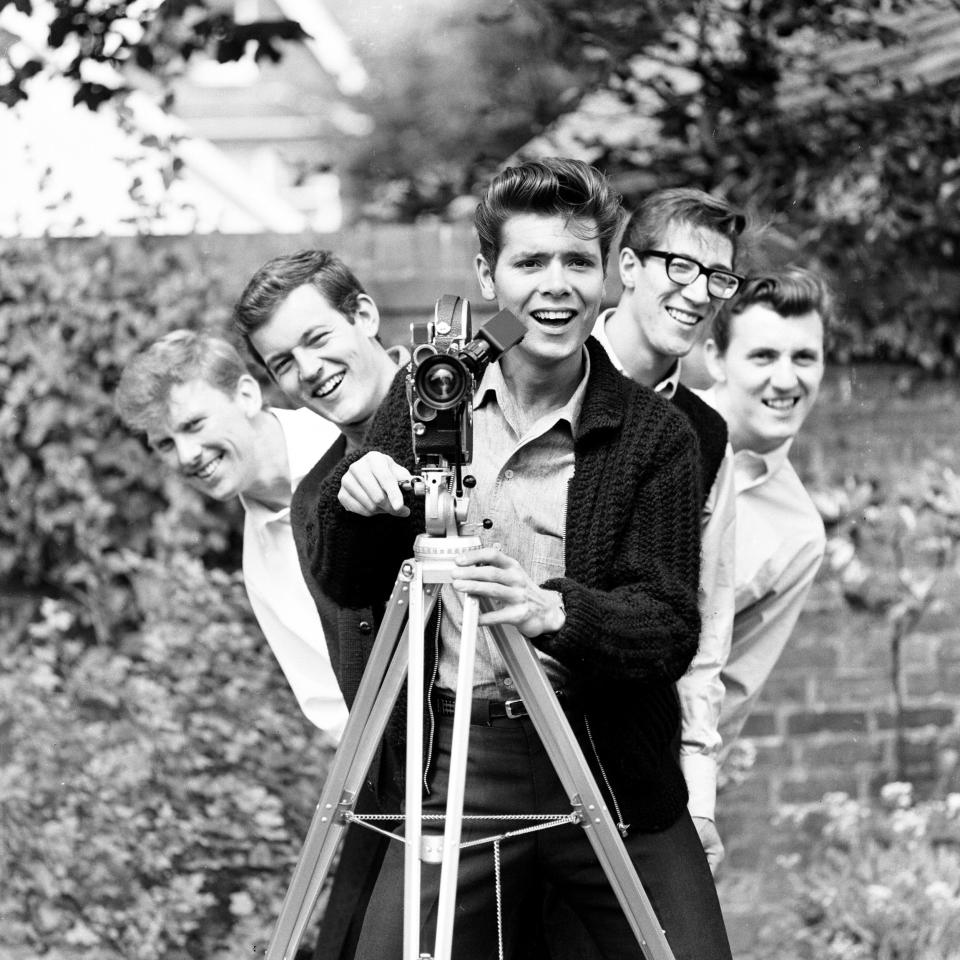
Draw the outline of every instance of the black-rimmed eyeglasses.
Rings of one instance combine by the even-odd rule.
[[[745,278],[729,271],[706,267],[692,258],[660,250],[646,249],[638,253],[638,257],[654,256],[664,258],[667,276],[670,280],[681,285],[690,285],[701,275],[705,275],[708,294],[717,299],[727,300],[735,295]]]

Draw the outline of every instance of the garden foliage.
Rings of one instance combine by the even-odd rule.
[[[143,626],[109,647],[87,645],[69,605],[48,599],[29,628],[29,642],[6,648],[0,657],[0,823],[0,911],[4,929],[0,943],[21,943],[41,951],[73,949],[98,960],[110,958],[226,960],[264,949],[324,776],[330,747],[300,714],[248,610],[239,575],[207,569],[178,550],[161,561],[138,562],[133,578]]]
[[[113,409],[112,394],[125,361],[147,341],[178,326],[224,328],[231,302],[225,277],[208,273],[168,243],[147,240],[121,241],[6,243],[0,250],[0,484],[0,580],[9,590],[72,598],[84,608],[78,622],[100,642],[111,643],[121,626],[137,621],[129,584],[131,558],[155,556],[174,545],[229,566],[237,566],[238,509],[203,500],[175,479],[162,475],[141,442],[122,427]]]
[[[781,868],[788,871],[795,898],[791,917],[766,931],[763,955],[788,960],[953,960],[960,942],[960,794],[952,793],[939,800],[915,801],[910,783],[888,783],[876,804],[865,805],[841,793],[824,796],[822,802],[786,809],[778,828],[791,835],[804,853],[782,857]]]
[[[0,255],[0,829],[0,955],[17,943],[57,957],[70,950],[100,960],[116,957],[147,960],[244,956],[267,938],[323,778],[330,745],[304,720],[250,613],[238,572],[239,509],[204,499],[161,471],[140,442],[122,428],[113,410],[112,392],[126,359],[149,340],[177,326],[223,329],[237,282],[166,241],[138,240],[7,244]]]
[[[825,569],[852,610],[871,612],[887,623],[890,660],[891,695],[896,741],[894,774],[901,779],[907,776],[907,744],[904,715],[908,705],[904,643],[920,627],[927,612],[942,612],[955,592],[960,571],[960,478],[951,467],[929,459],[899,476],[898,481],[885,486],[876,481],[850,476],[841,484],[832,488],[821,486],[811,492],[829,533]]]

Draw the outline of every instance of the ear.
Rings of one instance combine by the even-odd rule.
[[[358,298],[358,303],[352,315],[353,322],[368,338],[374,338],[378,335],[380,322],[379,310],[373,299],[362,293]]]
[[[252,375],[245,373],[239,377],[234,395],[234,400],[240,404],[246,416],[252,419],[262,410],[263,406],[262,392],[259,383]]]
[[[714,338],[708,338],[703,345],[703,350],[704,364],[711,377],[715,382],[722,383],[726,383],[725,357],[720,353]]]
[[[618,260],[619,274],[622,286],[626,289],[634,289],[637,284],[637,275],[642,266],[641,262],[631,247],[623,247],[619,253]]]
[[[477,254],[475,261],[475,266],[481,293],[484,299],[491,301],[496,300],[496,292],[493,271],[482,254]]]

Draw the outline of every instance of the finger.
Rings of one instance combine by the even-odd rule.
[[[458,577],[450,581],[453,588],[459,592],[474,596],[481,596],[504,602],[518,602],[517,588],[510,584],[505,584],[495,580],[477,579],[462,579]]]
[[[481,613],[478,619],[479,625],[484,626],[509,624],[518,625],[525,624],[530,618],[530,612],[527,603],[517,603],[502,606],[492,610]]]
[[[363,516],[371,516],[374,512],[370,506],[362,503],[342,485],[338,495],[338,500],[342,507],[349,512]]]
[[[519,567],[518,562],[511,557],[503,553],[498,546],[491,546],[465,551],[455,559],[458,566],[477,565],[489,565],[503,568],[514,565]]]
[[[351,466],[343,478],[342,487],[354,500],[366,509],[373,512],[381,512],[401,516],[407,515],[409,511],[405,504],[395,476],[395,469],[403,473],[408,472],[383,454],[368,454]]]
[[[527,582],[518,568],[514,569],[504,569],[488,565],[473,565],[459,568],[453,574],[454,580],[493,582],[500,583],[507,586],[519,589],[524,587]]]
[[[368,476],[362,474],[344,475],[338,498],[342,506],[349,511],[364,516],[370,516],[383,513],[399,516],[406,516],[410,513],[400,496],[398,506],[392,503],[386,490]]]

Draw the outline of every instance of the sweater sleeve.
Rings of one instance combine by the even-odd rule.
[[[364,517],[346,511],[337,500],[342,478],[352,464],[363,455],[374,450],[384,453],[410,470],[414,469],[409,416],[402,373],[397,376],[370,428],[363,448],[342,460],[320,485],[307,509],[303,528],[298,537],[301,561],[326,594],[337,604],[356,609],[381,604],[390,594],[402,562],[411,556],[416,532],[423,529],[423,506],[413,494],[404,495],[412,514],[405,518],[383,515]]]
[[[697,598],[699,572],[701,495],[696,439],[685,423],[659,431],[663,439],[649,450],[645,466],[621,460],[619,454],[606,458],[597,471],[598,476],[574,477],[581,496],[571,496],[570,503],[577,505],[577,515],[568,518],[568,541],[600,544],[603,554],[612,557],[609,570],[600,575],[608,589],[592,589],[578,579],[576,565],[568,564],[567,576],[548,581],[543,586],[563,593],[566,616],[564,627],[555,634],[532,638],[532,642],[584,680],[636,683],[673,683],[683,675],[697,650],[700,622]],[[591,503],[588,484],[602,484],[603,493]],[[602,564],[596,556],[585,559],[588,567]],[[602,477],[609,472],[619,476],[620,483]],[[634,485],[625,471],[638,470]]]

